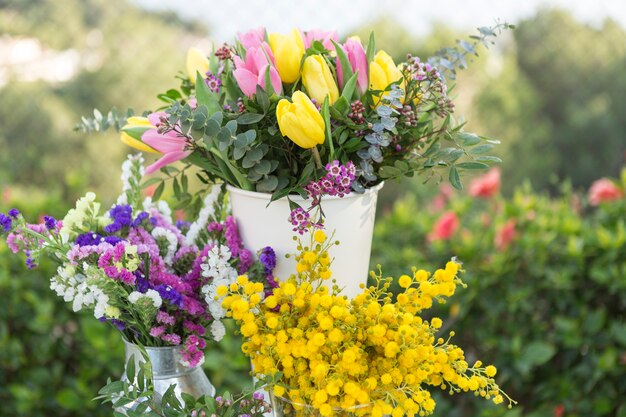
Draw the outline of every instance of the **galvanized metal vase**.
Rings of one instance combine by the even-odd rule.
[[[168,389],[173,384],[177,385],[174,390],[177,399],[182,400],[181,394],[186,393],[192,395],[196,398],[204,395],[215,396],[215,389],[200,365],[193,367],[184,366],[181,362],[180,346],[171,346],[169,347],[144,347],[151,363],[155,399],[159,399]],[[140,363],[144,362],[144,358],[138,346],[125,340],[125,365],[134,356],[135,368],[138,372]],[[134,409],[138,403],[131,403],[122,408],[127,409]],[[126,371],[121,380],[126,380]]]

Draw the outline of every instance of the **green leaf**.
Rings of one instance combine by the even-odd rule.
[[[181,188],[177,179],[175,178],[172,185],[173,187],[173,191],[176,198],[179,199],[181,194]]]
[[[344,81],[353,77],[354,73],[351,66],[348,58],[342,46],[335,41],[333,39],[332,42],[334,44],[336,53],[337,53],[337,57],[341,66],[343,78]],[[347,99],[351,99],[352,95],[351,93],[350,96],[346,97]],[[345,85],[347,86],[347,82]]]
[[[375,43],[374,32],[371,32],[369,38],[368,44],[366,50],[366,55],[368,64],[372,62],[374,58],[376,52],[375,51]]]
[[[321,110],[321,114],[324,120],[325,124],[325,144],[329,150],[329,160],[335,160],[334,153],[334,146],[331,131],[331,126],[329,104],[329,98],[330,97],[326,96]]]
[[[348,100],[345,96],[340,96],[338,100],[337,100],[330,109],[336,111],[338,115],[342,117],[346,116],[350,109],[350,105]]]
[[[393,166],[384,166],[379,169],[378,173],[381,178],[386,179],[397,177],[403,174],[402,173],[399,168],[397,168]]]
[[[262,120],[265,116],[264,114],[250,113],[243,113],[242,115],[237,118],[237,123],[241,125],[247,125],[256,123]]]
[[[542,365],[549,361],[554,355],[556,351],[555,347],[551,344],[546,342],[540,341],[536,341],[529,343],[523,351],[520,360],[523,363],[531,367]]]
[[[257,183],[256,188],[258,192],[264,192],[269,193],[273,192],[276,188],[278,184],[278,180],[276,176],[272,175],[269,176],[263,180]]]
[[[457,168],[453,165],[450,169],[449,176],[449,180],[452,186],[458,190],[462,190],[463,188]]]
[[[157,183],[161,182],[163,180],[160,178],[151,178],[142,183],[141,188],[144,189],[148,187]]]
[[[346,83],[342,92],[341,97],[345,97],[348,101],[351,101],[355,93],[358,79],[358,70]]]
[[[458,136],[458,138],[462,143],[465,146],[473,146],[481,142],[481,140],[479,136],[473,133],[461,132]]]
[[[257,86],[255,97],[256,101],[264,112],[267,112],[270,106],[270,102],[268,94],[258,85]]]
[[[488,162],[498,164],[502,163],[502,161],[499,157],[493,156],[480,156],[475,158],[476,161],[484,162]]]
[[[211,114],[221,111],[221,106],[219,102],[219,95],[209,90],[208,86],[205,84],[204,80],[201,75],[197,72],[196,83],[196,98],[199,105],[205,105],[210,115]]]
[[[478,146],[474,147],[469,150],[469,153],[474,154],[482,154],[487,152],[493,149],[494,145],[490,144],[485,144]]]
[[[152,197],[153,201],[159,200],[161,196],[163,193],[165,185],[165,182],[161,182],[161,183],[155,190]]]
[[[264,175],[269,174],[269,173],[271,169],[271,164],[269,161],[265,160],[261,160],[254,166],[254,170],[258,173],[262,175]]]
[[[489,167],[487,164],[479,162],[463,162],[456,164],[456,167],[462,169],[474,170],[481,169],[485,169]]]

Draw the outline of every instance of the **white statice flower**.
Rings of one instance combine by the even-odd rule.
[[[158,292],[150,288],[146,293],[141,293],[137,291],[131,292],[128,297],[128,301],[133,304],[137,304],[143,300],[149,300],[156,309],[160,308],[162,304],[162,300]]]
[[[129,154],[122,165],[122,173],[121,177],[122,183],[122,192],[118,198],[116,204],[118,205],[129,204],[128,194],[132,191],[134,187],[138,187],[140,181],[144,174],[144,168],[143,166],[144,160],[141,154],[137,154],[135,155]],[[134,167],[136,171],[132,171]]]
[[[215,318],[213,322],[210,326],[210,329],[213,339],[218,342],[224,337],[226,330],[224,325],[220,320],[216,319]]]
[[[151,233],[153,237],[157,240],[162,237],[165,238],[168,244],[166,254],[163,259],[168,266],[172,264],[175,255],[178,247],[178,239],[176,235],[171,231],[162,227],[155,227]]]
[[[201,290],[205,297],[205,301],[211,314],[215,320],[225,317],[225,312],[222,306],[222,297],[217,296],[217,289],[221,286],[230,284],[236,281],[238,274],[236,270],[230,265],[231,255],[230,249],[224,245],[216,245],[208,252],[206,260],[201,264],[202,272],[202,276],[210,279],[209,283],[203,286]]]
[[[148,212],[152,209],[156,209],[168,223],[172,224],[172,211],[167,202],[163,200],[159,200],[154,202],[151,197],[146,197],[143,202],[142,205],[144,211]]]
[[[100,203],[95,202],[96,195],[92,192],[88,192],[86,195],[78,200],[74,209],[70,209],[62,221],[63,223],[60,233],[63,243],[69,242],[70,236],[74,229],[78,229],[82,228],[84,220],[96,216],[100,209]]]
[[[61,266],[57,269],[57,275],[51,279],[50,288],[55,291],[57,295],[63,297],[64,301],[71,302],[73,311],[77,312],[85,308],[94,308],[94,316],[97,318],[103,317],[105,308],[108,308],[109,297],[99,288],[95,285],[84,275],[76,272],[76,268],[70,265],[65,267]]]
[[[198,218],[190,225],[184,241],[186,246],[190,246],[194,245],[199,234],[202,230],[206,229],[209,218],[214,216],[215,212],[215,205],[220,195],[221,190],[219,186],[213,186],[211,190],[204,199],[203,206],[198,215]]]

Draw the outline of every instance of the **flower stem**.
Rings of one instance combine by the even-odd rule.
[[[316,166],[318,169],[322,169],[323,167],[321,160],[321,158],[317,148],[317,146],[316,146],[312,148],[311,149],[312,153]]]

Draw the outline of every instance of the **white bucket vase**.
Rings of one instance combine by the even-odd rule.
[[[366,284],[369,271],[369,264],[378,191],[382,188],[383,183],[367,190],[364,194],[350,193],[341,198],[334,196],[324,196],[321,201],[321,206],[325,215],[324,228],[329,237],[334,233],[333,240],[338,240],[340,244],[330,249],[332,279],[335,279],[338,286],[343,289],[342,294],[352,298],[361,292],[360,284]],[[288,200],[284,198],[270,203],[271,194],[246,191],[227,185],[231,200],[232,214],[236,219],[241,237],[246,248],[254,252],[270,245],[276,253],[277,265],[274,274],[279,280],[284,280],[296,272],[296,263],[293,256],[287,259],[285,254],[296,254],[296,243],[292,237],[297,234],[288,220],[291,211]],[[290,196],[291,200],[306,209],[310,206],[312,200],[305,200],[299,196]]]

